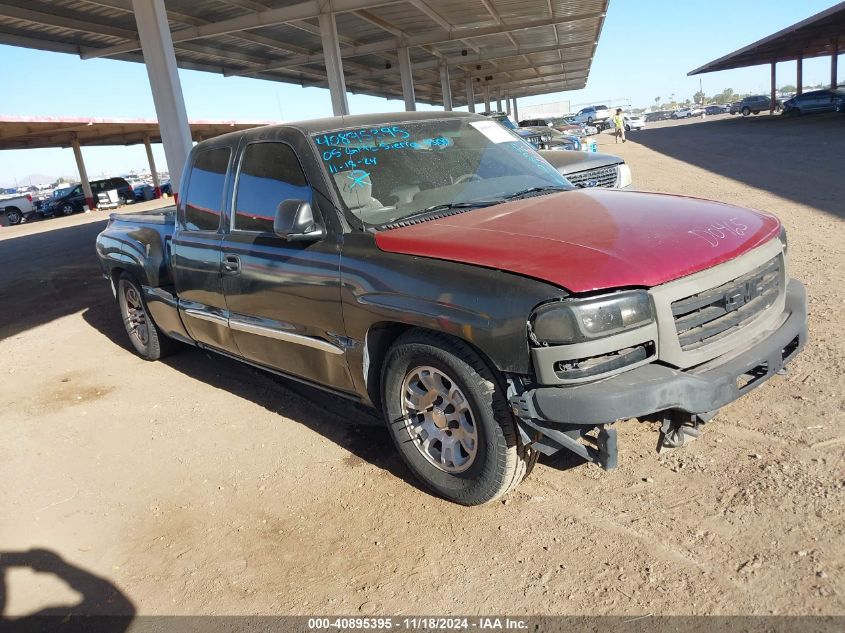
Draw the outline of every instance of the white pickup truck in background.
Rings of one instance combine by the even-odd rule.
[[[0,216],[5,219],[7,224],[12,225],[18,224],[24,219],[30,219],[36,212],[36,208],[33,202],[32,195],[28,194],[20,195],[0,196]]]

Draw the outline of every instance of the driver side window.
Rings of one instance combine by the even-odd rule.
[[[236,230],[272,233],[276,209],[281,202],[292,199],[300,199],[312,203],[312,192],[302,168],[293,149],[287,144],[279,142],[260,142],[248,144],[244,152],[237,183],[232,228]]]

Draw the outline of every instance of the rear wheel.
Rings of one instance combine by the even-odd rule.
[[[155,361],[175,351],[177,342],[165,336],[158,328],[150,316],[140,286],[133,277],[124,272],[118,281],[117,290],[117,296],[121,314],[126,331],[137,354],[146,360]]]
[[[741,111],[742,115],[747,117],[748,116],[751,114],[751,111],[749,107],[743,107]]]
[[[404,461],[421,482],[446,499],[465,505],[480,505],[499,498],[514,488],[527,475],[537,458],[536,452],[519,445],[514,420],[501,383],[482,359],[464,343],[444,335],[412,330],[399,338],[388,353],[383,372],[383,395],[384,411],[392,437]]]
[[[8,221],[10,225],[16,225],[20,223],[23,217],[21,212],[18,208],[14,207],[10,207],[5,210]]]

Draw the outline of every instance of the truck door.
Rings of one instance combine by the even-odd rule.
[[[346,361],[340,295],[340,244],[330,230],[328,236],[317,242],[290,242],[274,234],[273,221],[278,204],[289,199],[301,199],[315,205],[314,195],[296,153],[290,145],[277,141],[257,141],[244,146],[236,179],[229,227],[223,238],[223,284],[233,336],[240,354],[247,359],[268,367],[342,390],[353,391]]]
[[[221,245],[222,235],[220,231],[223,204],[232,149],[227,146],[201,150],[195,153],[188,175],[187,189],[178,210],[176,230],[172,241],[171,254],[175,286],[180,300],[180,314],[190,335],[198,342],[217,349],[232,352],[236,350],[228,325],[228,318],[221,278]]]

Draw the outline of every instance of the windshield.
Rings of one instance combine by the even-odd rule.
[[[494,121],[465,118],[451,118],[362,128],[352,128],[314,135],[313,139],[348,215],[357,220],[366,228],[377,228],[410,218],[484,206],[490,206],[521,195],[538,195],[547,191],[571,189],[572,185],[527,143]]]

